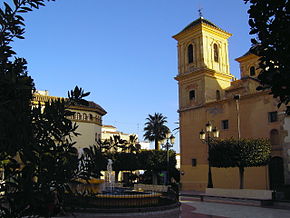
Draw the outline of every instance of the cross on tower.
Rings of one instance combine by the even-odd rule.
[[[202,12],[203,8],[201,8],[197,11],[199,12],[199,17],[203,17],[203,16]]]

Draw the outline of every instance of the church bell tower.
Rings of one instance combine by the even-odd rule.
[[[228,39],[231,35],[231,34],[223,30],[211,22],[201,17],[198,18],[187,26],[180,32],[172,37],[178,41],[178,75],[174,78],[178,81],[179,87],[179,110],[180,110],[203,105],[206,103],[218,100],[222,100],[224,96],[224,89],[230,86],[231,81],[233,77],[230,73],[229,67],[228,48]]]

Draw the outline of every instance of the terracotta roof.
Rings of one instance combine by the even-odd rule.
[[[249,55],[252,54],[251,50],[248,50],[245,54],[240,57],[244,57]]]
[[[226,32],[210,21],[206,19],[202,18],[204,17],[199,17],[199,18],[192,22],[188,25],[181,31],[177,34],[177,35],[181,33],[190,29],[195,26],[203,23],[215,28],[224,32]]]
[[[256,46],[252,46],[245,54],[240,57],[239,58],[247,56],[251,54],[255,54],[254,51],[258,46],[259,45],[254,45]]]
[[[129,134],[117,131],[111,132],[113,131],[108,131],[105,130],[101,132],[105,134],[107,133],[109,134],[120,135],[131,135]]]
[[[63,99],[63,100],[67,99],[67,98],[51,96],[46,95],[42,95],[38,93],[34,93],[33,97],[33,101],[42,102],[54,101],[59,99]],[[105,115],[107,112],[99,105],[92,101],[88,101],[88,105],[84,105],[78,104],[71,106],[71,108],[78,107],[85,108],[89,108],[98,110],[102,115]]]
[[[106,114],[107,113],[100,105],[95,103],[96,102],[91,101],[87,101],[90,103],[88,104],[90,105],[86,106],[83,107],[87,107],[95,109],[98,109],[102,111],[102,112]]]
[[[101,127],[103,127],[116,128],[115,126],[109,125],[104,125]]]
[[[256,82],[260,82],[259,81],[257,78],[249,76],[244,76],[246,77],[243,77],[239,80],[238,80],[231,82],[231,86],[225,89],[225,91],[229,91],[237,89],[243,88],[243,84],[248,80],[252,80]]]
[[[115,135],[120,134],[122,134],[120,132],[116,132],[108,131],[102,131],[102,133],[117,134]]]
[[[244,87],[242,86],[244,81],[240,79],[241,80],[238,80],[231,82],[231,86],[225,89],[225,91],[227,91],[237,89]]]

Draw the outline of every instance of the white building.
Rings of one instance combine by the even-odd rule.
[[[121,139],[126,140],[128,141],[131,134],[132,135],[136,135],[138,139],[138,135],[133,133],[130,134],[121,132],[122,131],[118,131],[116,127],[111,125],[103,125],[102,128],[102,132],[101,139],[103,140],[108,139],[113,136],[116,135],[120,136]],[[142,141],[137,142],[141,145],[141,149],[149,150],[150,148],[150,143],[148,142]]]
[[[107,113],[101,106],[89,100],[89,106],[80,105],[70,106],[69,109],[74,112],[75,112],[74,116],[68,118],[78,125],[77,132],[81,134],[77,137],[72,135],[72,140],[76,142],[75,146],[80,152],[84,147],[88,147],[95,144],[97,139],[101,138],[102,121],[102,117]],[[49,96],[48,91],[36,91],[32,104],[37,105],[39,101],[42,105],[46,102],[59,99],[64,99],[61,97]]]

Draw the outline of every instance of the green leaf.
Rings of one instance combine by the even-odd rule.
[[[26,12],[31,11],[32,11],[32,9],[28,7],[19,7]]]
[[[18,0],[13,0],[13,2],[16,8],[17,6],[18,8],[19,2]]]

